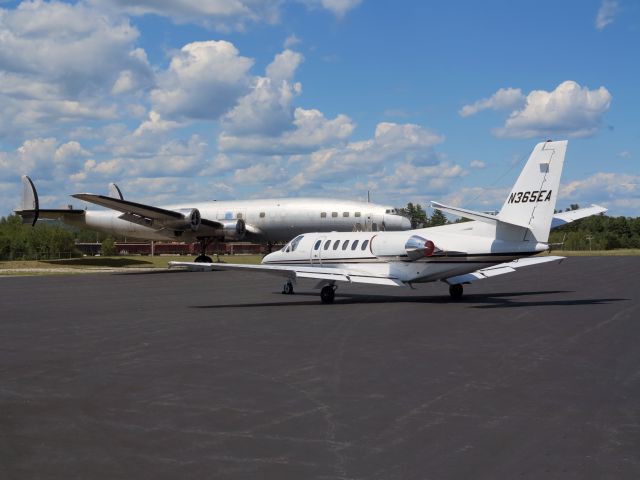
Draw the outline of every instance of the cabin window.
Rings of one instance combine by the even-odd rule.
[[[391,210],[390,209],[386,209],[385,213],[388,214],[392,213],[391,212]]]
[[[369,242],[369,240],[365,240],[362,245],[361,248],[362,252],[363,251],[366,249]]]
[[[237,219],[242,219],[243,217],[242,213],[238,212],[237,215]]]
[[[333,248],[333,250],[337,250],[338,246],[339,246],[340,240],[336,240],[334,243]]]
[[[314,250],[318,250],[321,244],[321,240],[317,240],[314,246]]]
[[[292,240],[290,245],[291,247],[291,251],[295,251],[301,240],[303,239],[304,235],[300,235],[293,240]]]
[[[357,246],[358,246],[359,240],[355,240],[352,245],[351,249],[354,250],[356,250]]]
[[[325,218],[327,217],[327,213],[325,212],[321,212],[320,215],[321,218]]]
[[[349,217],[349,212],[343,212],[343,217]]]
[[[346,250],[348,246],[349,242],[349,240],[345,240],[343,243],[342,248],[342,250]]]
[[[324,248],[324,250],[328,250],[329,247],[331,243],[331,240],[327,240],[325,243]]]
[[[354,216],[357,217],[361,217],[361,212],[355,212]]]
[[[333,218],[338,217],[338,212],[332,212],[332,216]]]
[[[260,212],[259,217],[261,218],[265,218],[266,214],[265,212]]]

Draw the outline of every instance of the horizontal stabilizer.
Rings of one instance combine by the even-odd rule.
[[[517,269],[523,267],[545,263],[555,261],[561,261],[567,257],[557,256],[544,256],[542,257],[532,257],[522,258],[509,262],[496,265],[478,270],[477,271],[445,279],[445,282],[450,285],[466,283],[488,278],[495,276],[513,272]]]
[[[530,228],[525,223],[517,223],[510,221],[509,222],[501,221],[497,216],[456,207],[445,205],[431,200],[431,207],[454,215],[494,225],[497,225],[499,222],[523,228]]]
[[[572,210],[555,214],[552,219],[551,228],[555,228],[589,216],[600,214],[606,212],[608,209],[604,207],[593,204],[589,207],[576,209],[577,210]]]

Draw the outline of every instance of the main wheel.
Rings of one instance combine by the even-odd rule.
[[[457,300],[461,298],[463,294],[463,286],[464,285],[460,284],[449,285],[449,292],[452,299]]]
[[[329,304],[333,303],[335,296],[335,290],[333,286],[329,285],[322,288],[321,291],[320,295],[322,303]]]
[[[290,282],[286,282],[283,287],[282,295],[283,294],[294,294],[293,284]]]
[[[194,261],[194,262],[199,263],[213,263],[212,258],[206,255],[202,254],[201,253]]]

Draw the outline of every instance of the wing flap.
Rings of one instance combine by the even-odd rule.
[[[474,281],[514,272],[518,268],[550,262],[556,261],[560,262],[567,257],[555,256],[545,256],[543,257],[532,257],[519,259],[509,262],[477,270],[478,271],[452,277],[445,279],[445,282],[451,285],[463,283],[470,283]]]

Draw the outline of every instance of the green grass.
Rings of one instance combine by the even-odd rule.
[[[573,251],[567,250],[555,249],[549,254],[553,255],[566,256],[635,256],[640,255],[640,249],[626,249],[604,250],[596,250],[590,251],[586,250],[582,251]]]
[[[54,274],[57,269],[62,273],[74,273],[70,270],[85,271],[92,271],[103,268],[107,269],[118,268],[167,268],[169,261],[194,261],[194,256],[118,256],[116,257],[85,257],[70,259],[29,261],[25,260],[5,261],[0,261],[0,274],[30,274],[27,270],[34,270],[32,274]],[[260,263],[262,255],[237,255],[233,256],[221,255],[218,260],[227,263],[234,263],[255,264]],[[15,269],[26,270],[21,272],[9,271]],[[213,260],[217,262],[217,256],[212,256]]]

